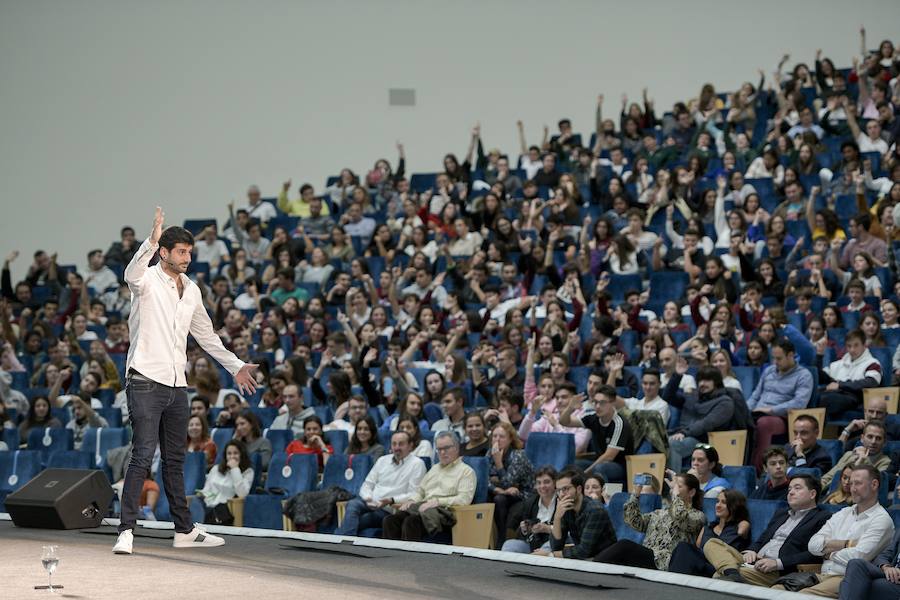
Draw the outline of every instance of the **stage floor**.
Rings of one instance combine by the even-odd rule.
[[[0,520],[0,563],[3,567],[0,599],[48,597],[47,590],[33,590],[33,586],[47,583],[40,561],[42,544],[58,544],[60,563],[53,582],[65,586],[58,597],[99,600],[206,599],[263,600],[294,597],[300,594],[317,600],[359,598],[490,600],[501,598],[561,598],[570,593],[612,600],[643,598],[682,600],[686,593],[694,600],[747,597],[766,598],[801,598],[805,596],[728,583],[688,578],[706,589],[663,583],[673,575],[591,563],[513,556],[506,553],[368,540],[352,542],[335,537],[235,529],[224,547],[202,550],[177,550],[171,547],[172,529],[137,529],[134,556],[116,556],[110,552],[116,536],[114,527],[106,526],[94,530],[66,531],[16,528],[9,520]],[[226,532],[232,528],[208,528],[212,531]]]

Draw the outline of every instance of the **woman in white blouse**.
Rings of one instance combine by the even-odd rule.
[[[233,497],[245,498],[250,492],[254,474],[248,454],[243,443],[236,440],[230,440],[226,445],[220,463],[212,467],[208,473],[204,487],[197,495],[202,498],[208,515],[215,506],[226,503]]]

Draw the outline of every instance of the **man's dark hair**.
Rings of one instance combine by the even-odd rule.
[[[814,416],[810,414],[802,414],[795,418],[793,422],[802,421],[806,421],[810,423],[814,428],[817,432],[819,430],[820,426],[818,419]]]
[[[600,394],[604,395],[608,398],[611,398],[614,402],[616,397],[616,388],[606,384],[604,384],[599,386],[595,394]]]
[[[584,483],[584,475],[582,471],[574,468],[566,468],[556,474],[555,481],[567,478],[570,479],[571,484],[575,487],[583,487]]]
[[[574,395],[578,393],[577,388],[575,384],[569,381],[564,381],[557,386],[556,391],[564,390],[569,392]]]
[[[778,446],[770,446],[765,452],[763,456],[763,465],[766,465],[769,459],[774,456],[779,456],[783,457],[787,462],[788,458],[787,453],[782,447]]]
[[[857,225],[861,227],[868,232],[870,228],[872,223],[871,216],[867,213],[861,213],[853,217],[853,219]]]
[[[534,478],[536,481],[539,477],[548,476],[555,481],[557,478],[557,471],[554,467],[547,465],[535,470],[534,474]]]
[[[564,118],[558,121],[558,127],[567,126],[571,126],[571,122],[569,118]]]
[[[803,473],[790,476],[788,481],[791,482],[798,479],[803,481],[806,488],[815,492],[815,498],[817,502],[820,497],[822,489],[819,480],[810,474]]]
[[[520,413],[524,407],[524,400],[523,396],[519,394],[513,393],[512,395],[506,398],[510,405],[517,406]]]
[[[872,480],[877,481],[880,486],[881,480],[881,473],[871,464],[865,463],[859,464],[859,463],[853,466],[852,471],[865,471],[869,475],[869,479]]]
[[[697,381],[704,380],[713,382],[715,388],[723,388],[723,382],[721,373],[717,368],[709,366],[702,366],[698,371],[696,377]]]
[[[280,268],[277,272],[278,277],[284,277],[290,280],[294,279],[295,274],[293,269],[289,267]]]
[[[445,390],[441,397],[443,398],[449,395],[453,397],[454,400],[462,404],[466,403],[465,402],[465,395],[463,389],[459,387],[445,389]]]
[[[121,228],[120,233],[120,237],[125,235],[127,233],[135,234],[135,230],[131,227],[129,226],[125,226]]]
[[[170,251],[174,248],[176,244],[180,243],[192,246],[195,244],[194,237],[190,232],[182,227],[176,226],[171,226],[163,231],[159,240],[159,246]]]
[[[865,335],[860,329],[855,329],[846,334],[845,344],[851,340],[855,340],[863,344],[867,343]]]
[[[95,249],[88,252],[87,257],[89,261],[94,255],[99,254],[103,255],[103,251],[99,249]]]
[[[313,189],[312,185],[308,183],[304,183],[299,189],[299,193],[302,195],[305,190],[309,189]]]
[[[878,420],[869,420],[866,424],[863,430],[863,434],[868,428],[873,427],[877,428],[882,431],[882,435],[886,438],[886,426],[884,421]]]
[[[783,350],[787,354],[796,352],[795,348],[793,344],[789,339],[785,338],[777,338],[771,343],[770,348],[773,348],[777,347]]]
[[[661,374],[659,369],[650,367],[644,370],[641,377],[648,375],[654,376],[659,381],[661,381]]]

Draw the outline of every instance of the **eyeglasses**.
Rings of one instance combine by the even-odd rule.
[[[556,491],[559,493],[566,493],[571,490],[575,490],[575,486],[571,485],[565,485],[567,486],[558,487]]]
[[[456,446],[450,446],[436,447],[436,451],[440,453],[441,452],[445,452],[450,450]]]

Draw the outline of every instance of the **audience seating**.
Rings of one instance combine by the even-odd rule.
[[[557,433],[531,432],[525,444],[525,451],[532,464],[536,469],[548,465],[552,466],[558,471],[567,466],[575,463],[575,438],[573,434],[567,433]]]
[[[74,433],[72,429],[52,428],[44,429],[32,429],[29,433],[28,444],[27,446],[29,450],[35,450],[40,452],[41,460],[41,464],[46,466],[50,456],[53,452],[70,450],[74,450]]]
[[[747,430],[735,430],[733,431],[728,431],[708,432],[709,442],[718,451],[721,465],[738,466],[744,465],[746,452]]]
[[[185,454],[184,471],[185,493],[190,497],[194,495],[196,491],[202,489],[204,485],[207,471],[206,466],[206,455],[202,452],[193,452]],[[169,503],[165,492],[162,472],[162,463],[155,479],[160,489],[159,499],[153,513],[159,521],[171,521],[171,515],[169,511]]]
[[[655,476],[659,484],[663,486],[667,456],[659,453],[635,455],[626,456],[626,466],[627,480],[625,489],[630,493],[634,491],[634,476],[641,473],[648,473]]]

